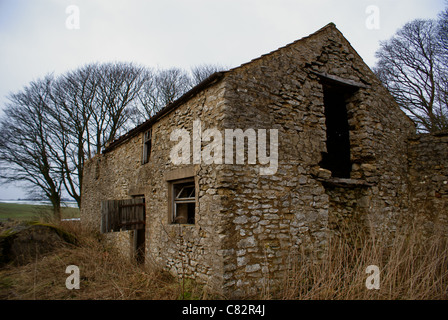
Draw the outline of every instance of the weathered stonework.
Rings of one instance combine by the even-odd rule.
[[[418,220],[425,233],[442,232],[442,234],[448,234],[448,133],[443,134],[428,134],[411,137],[409,145],[409,181],[410,185],[409,196],[413,214]]]
[[[86,165],[83,193],[86,197],[82,204],[83,221],[99,224],[101,200],[124,199],[144,194],[146,202],[146,234],[147,260],[165,266],[174,274],[181,274],[215,284],[211,287],[220,286],[223,265],[220,238],[221,229],[218,223],[221,205],[219,191],[219,172],[199,165],[176,166],[171,163],[169,153],[174,144],[170,140],[171,128],[184,128],[191,131],[193,119],[201,119],[204,124],[217,127],[224,105],[219,103],[224,91],[223,86],[219,84],[204,91],[167,117],[163,118],[152,127],[153,145],[150,161],[142,166],[142,135],[137,135],[112,151],[98,156]],[[193,225],[175,225],[169,223],[168,202],[168,181],[176,177],[182,177],[182,171],[187,175],[192,173],[198,186],[199,194],[197,202],[197,223]]]
[[[146,261],[160,265],[175,274],[193,278],[206,284],[213,290],[230,298],[254,293],[268,284],[272,289],[281,282],[295,252],[303,249],[319,253],[325,249],[329,233],[343,234],[369,227],[383,233],[392,233],[403,218],[421,212],[413,210],[425,198],[440,220],[446,222],[447,136],[437,137],[438,142],[426,137],[411,139],[415,131],[413,124],[334,25],[330,24],[312,35],[234,69],[227,71],[194,89],[191,94],[138,128],[86,164],[82,194],[82,221],[100,227],[100,201],[144,196],[146,201]],[[170,159],[170,152],[176,143],[169,140],[173,129],[182,128],[192,132],[194,120],[200,120],[203,129],[215,128],[224,133],[225,129],[277,129],[279,138],[278,169],[274,175],[259,175],[260,165],[244,164],[206,164],[174,165]],[[327,130],[323,87],[335,83],[346,91],[346,105],[349,130],[351,172],[349,178],[335,179],[329,171],[321,168],[322,154],[327,152]],[[169,217],[170,203],[169,185],[172,180],[193,177],[196,188],[195,225],[172,224]],[[149,163],[142,164],[143,132],[152,127],[152,149]],[[437,160],[432,160],[432,146],[437,146]],[[428,182],[422,187],[423,179]]]

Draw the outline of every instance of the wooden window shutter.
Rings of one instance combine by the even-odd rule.
[[[136,199],[118,200],[106,200],[101,202],[101,233],[115,232],[120,231],[143,229],[145,228],[145,198],[134,198]]]

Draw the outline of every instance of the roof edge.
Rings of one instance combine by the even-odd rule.
[[[236,70],[254,62],[264,58],[265,57],[273,54],[283,49],[291,46],[304,40],[311,38],[324,31],[330,28],[336,29],[340,32],[337,28],[335,24],[336,23],[331,22],[326,25],[318,30],[308,35],[294,41],[278,48],[274,50],[260,56],[242,64],[236,67],[229,69],[228,72],[230,72]]]
[[[111,151],[123,143],[140,133],[148,129],[153,124],[158,120],[172,111],[173,111],[179,106],[189,100],[197,94],[208,87],[218,82],[223,78],[226,71],[216,72],[211,75],[207,78],[195,86],[173,102],[167,105],[146,121],[132,129],[109,144],[102,150],[103,155],[104,154]]]
[[[332,21],[318,30],[308,35],[270,52],[262,55],[258,57],[231,69],[214,73],[184,94],[179,98],[170,104],[169,104],[163,108],[153,116],[146,121],[126,133],[115,140],[105,147],[102,151],[103,154],[111,151],[118,146],[141,132],[146,130],[159,119],[174,110],[183,103],[184,103],[203,90],[217,82],[218,82],[223,78],[226,73],[232,72],[272,54],[297,43],[315,36],[320,33],[330,28],[335,29],[340,32],[343,38],[345,38]],[[360,55],[353,49],[358,56]]]

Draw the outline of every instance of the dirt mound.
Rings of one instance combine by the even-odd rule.
[[[38,257],[62,247],[68,244],[76,244],[76,238],[70,234],[53,225],[38,223],[24,223],[3,230],[0,235],[0,267],[10,263],[17,265],[22,265],[33,261]]]

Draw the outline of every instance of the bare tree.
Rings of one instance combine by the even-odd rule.
[[[82,179],[84,163],[96,154],[99,154],[106,144],[112,141],[129,129],[129,121],[136,112],[137,108],[137,97],[147,80],[145,68],[126,63],[107,63],[103,64],[90,64],[61,76],[55,84],[52,99],[54,104],[51,112],[52,133],[57,136],[58,146],[62,151],[56,160],[63,169],[65,190],[80,204],[81,200],[80,191],[82,187]]]
[[[440,73],[440,80],[438,83],[438,96],[439,104],[447,106],[448,104],[448,7],[439,15],[438,28],[439,44],[441,52],[441,56],[439,57]],[[448,116],[445,109],[445,120]]]
[[[443,130],[448,130],[448,110],[446,97],[446,86],[447,80],[446,65],[443,58],[447,52],[440,44],[440,25],[435,20],[415,20],[407,24],[401,29],[389,40],[381,43],[381,46],[376,55],[379,60],[374,70],[381,80],[389,90],[403,110],[413,119],[419,129],[423,131],[432,132]]]
[[[188,73],[184,70],[179,68],[172,68],[168,69],[161,69],[154,72],[154,71],[149,72],[148,80],[145,84],[144,89],[139,93],[139,98],[142,108],[142,115],[144,118],[148,118],[152,116],[167,105],[173,102],[192,87],[192,83]]]
[[[226,68],[222,66],[215,64],[200,64],[202,65],[198,65],[191,68],[192,81],[193,85],[197,85],[198,84],[207,78],[214,73],[225,70]]]
[[[4,111],[6,116],[0,122],[0,178],[4,183],[19,182],[25,182],[27,186],[40,191],[50,200],[56,217],[61,217],[61,190],[63,182],[63,173],[54,161],[53,156],[59,152],[55,147],[54,137],[50,134],[48,128],[50,94],[53,77],[48,75],[46,78],[32,82],[20,92],[9,95],[9,103]]]
[[[141,115],[142,119],[150,118],[164,107],[177,99],[189,90],[214,73],[223,70],[219,65],[203,64],[191,68],[190,72],[179,68],[160,69],[155,71],[151,70],[147,70],[147,80],[139,95],[139,101],[141,105]]]
[[[100,78],[97,103],[96,104],[97,110],[93,110],[92,114],[97,121],[93,125],[96,129],[96,153],[100,153],[102,148],[108,143],[117,138],[117,136],[124,133],[130,129],[128,124],[131,117],[136,112],[138,95],[144,86],[147,80],[147,74],[143,67],[138,67],[129,63],[115,63],[113,64],[106,64],[100,65],[98,69]]]
[[[52,203],[56,215],[60,217],[61,195],[62,191],[67,192],[80,206],[84,163],[101,152],[104,147],[137,123],[149,117],[162,108],[177,99],[199,81],[214,72],[216,68],[205,66],[198,67],[192,72],[193,76],[181,69],[173,68],[155,72],[149,69],[129,63],[104,63],[102,64],[89,64],[55,78],[51,76],[31,83],[21,91],[10,96],[10,102],[0,123],[0,178],[3,182],[26,181],[28,185],[42,191]]]
[[[192,87],[190,78],[187,72],[181,69],[177,68],[169,68],[171,69],[163,70],[159,71],[156,77],[156,86],[158,94],[157,96],[159,104],[164,106],[173,102]]]
[[[444,11],[439,14],[439,22],[438,20],[439,28],[439,34],[440,44],[443,48],[446,54],[448,50],[448,6]]]

